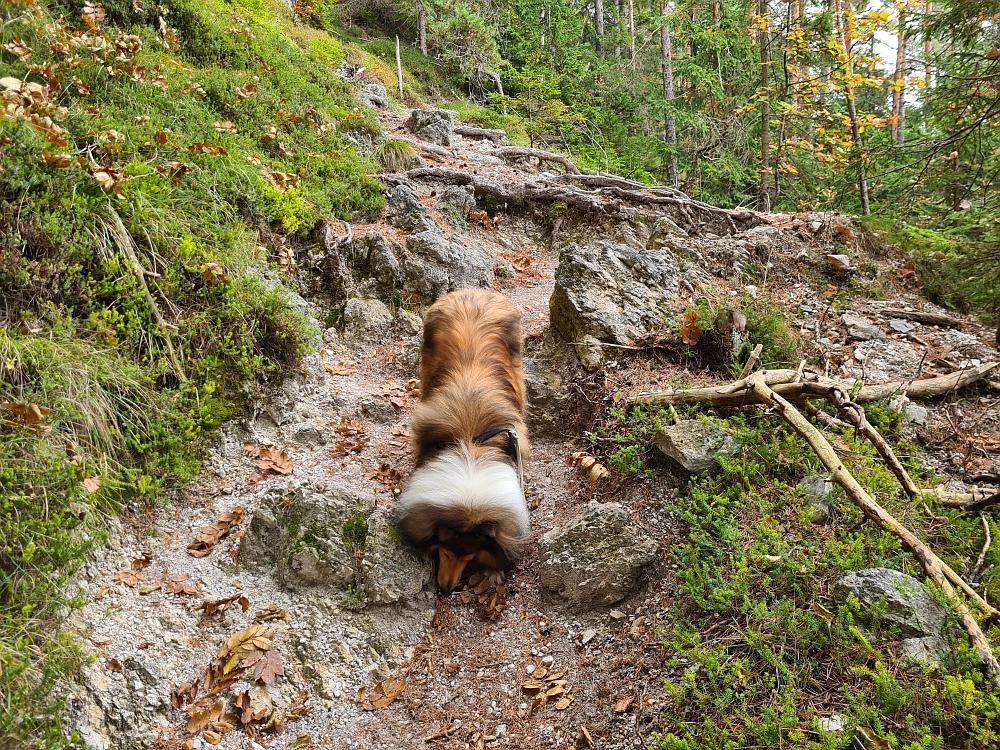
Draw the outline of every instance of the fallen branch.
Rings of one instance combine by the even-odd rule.
[[[938,490],[939,500],[944,507],[954,508],[972,512],[982,511],[994,505],[1000,504],[1000,492],[994,488],[984,489],[974,488],[971,493],[949,493]]]
[[[925,398],[942,395],[976,382],[998,367],[1000,363],[990,363],[948,375],[914,381],[897,381],[879,385],[864,386],[852,394],[852,401],[859,403],[885,399],[903,392],[911,399]],[[702,403],[714,406],[731,406],[756,403],[761,403],[758,396],[747,388],[748,383],[745,378],[726,386],[712,386],[675,391],[668,393],[642,393],[630,398],[633,403],[663,403],[684,404]],[[854,386],[848,383],[806,372],[802,374],[802,382],[795,382],[797,370],[764,370],[767,385],[772,386],[777,394],[798,401],[806,394],[811,383],[839,388],[850,393]]]
[[[498,129],[492,129],[480,128],[462,124],[456,124],[452,131],[463,136],[477,138],[485,138],[491,140],[493,143],[498,145],[506,139],[507,135],[506,131]]]
[[[739,377],[741,380],[747,377],[752,372],[758,361],[763,349],[763,344],[757,344],[751,352],[747,361],[742,369]]]
[[[522,147],[503,147],[495,150],[494,155],[506,160],[510,159],[529,158],[533,157],[543,161],[561,164],[567,171],[573,174],[582,174],[576,166],[569,158],[563,155],[532,148]]]
[[[944,327],[961,327],[962,321],[947,315],[936,313],[916,311],[911,311],[899,309],[884,309],[879,312],[886,316],[910,320],[929,325],[936,325]]]
[[[868,518],[897,535],[922,566],[925,572],[944,592],[955,608],[972,644],[995,684],[1000,688],[1000,665],[983,631],[952,584],[947,565],[926,545],[875,501],[846,468],[822,434],[788,401],[768,386],[763,373],[755,373],[749,380],[748,386],[761,402],[774,407],[790,426],[808,442],[829,472],[833,481],[837,483]]]
[[[982,574],[986,554],[990,548],[991,544],[991,535],[989,523],[985,514],[979,514],[984,528],[985,539],[983,548],[968,576],[970,583],[975,584]]]

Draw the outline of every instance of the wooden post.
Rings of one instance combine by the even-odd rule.
[[[399,95],[401,100],[403,96],[403,76],[401,64],[400,47],[399,37],[396,35],[396,57],[398,80]]]

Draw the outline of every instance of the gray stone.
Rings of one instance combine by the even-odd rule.
[[[562,249],[555,279],[555,287],[550,300],[550,317],[554,329],[568,341],[579,342],[589,335],[602,342],[627,345],[636,338],[660,329],[674,316],[672,301],[678,292],[680,275],[673,256],[667,249],[649,250],[602,242],[596,242],[584,247],[573,242]]]
[[[667,217],[660,217],[654,224],[646,248],[651,251],[666,249],[672,252],[682,254],[686,253],[690,243],[687,233],[671,219]]]
[[[389,241],[382,235],[375,231],[371,231],[352,243],[352,248],[355,259],[355,268],[376,281],[383,286],[392,289],[396,288],[402,283],[402,272],[399,258],[402,254],[402,248]]]
[[[422,333],[422,320],[419,316],[404,309],[400,308],[396,314],[395,329],[398,334],[409,337],[418,336]]]
[[[448,186],[443,191],[438,199],[438,203],[442,210],[456,218],[463,221],[468,218],[470,212],[475,209],[477,205],[473,188],[469,186]]]
[[[597,634],[596,630],[592,629],[588,629],[582,634],[581,641],[581,645],[586,645],[590,642],[595,638]]]
[[[387,219],[391,225],[408,232],[422,232],[430,230],[439,230],[426,208],[421,204],[417,195],[408,185],[400,184],[393,189],[389,197]]]
[[[876,325],[864,318],[849,314],[844,314],[841,319],[847,329],[847,334],[851,339],[861,341],[870,341],[874,340],[881,341],[887,340],[886,334]]]
[[[681,420],[674,424],[664,427],[654,440],[656,447],[665,455],[689,473],[696,474],[718,468],[720,456],[734,456],[739,450],[739,445],[733,436],[725,430],[710,424],[696,420]]]
[[[372,604],[389,604],[414,597],[426,586],[431,583],[431,568],[426,559],[411,548],[400,544],[398,533],[384,510],[378,510],[368,518],[368,542],[361,564],[367,600]]]
[[[819,718],[817,721],[818,728],[822,731],[827,732],[842,732],[846,726],[846,721],[844,717],[838,714],[835,714],[829,717]]]
[[[828,525],[832,509],[829,500],[834,484],[823,475],[808,475],[799,482],[796,489],[798,495],[802,497],[810,504],[812,513],[811,522],[818,525]]]
[[[359,92],[359,99],[377,109],[383,109],[389,106],[389,101],[387,91],[384,85],[380,83],[370,83],[362,86]]]
[[[946,611],[933,597],[929,589],[921,582],[898,571],[884,568],[877,568],[845,573],[836,580],[833,587],[834,600],[841,604],[845,603],[849,595],[854,593],[861,605],[861,614],[864,621],[870,622],[874,616],[873,608],[880,613],[882,620],[898,628],[905,637],[921,637],[939,635],[946,619]]]
[[[442,146],[451,146],[453,141],[454,113],[446,110],[435,109],[431,110],[413,110],[405,125],[415,135],[423,140]]]
[[[312,426],[308,426],[298,429],[291,437],[291,441],[296,444],[308,447],[319,447],[328,444],[328,436],[325,431]]]
[[[928,667],[932,669],[941,669],[945,667],[945,662],[951,654],[951,647],[945,638],[940,635],[931,635],[929,636],[904,639],[896,645],[896,652],[897,658],[911,669],[919,670],[923,667]]]
[[[416,377],[419,363],[419,359],[421,348],[421,340],[419,336],[404,343],[403,348],[394,360],[394,365],[397,371],[407,375],[409,377]]]
[[[581,373],[575,349],[547,334],[543,339],[541,347],[522,359],[528,398],[528,419],[529,433],[534,437],[560,437],[582,434],[593,414],[593,409],[577,388],[573,388],[573,382]]]
[[[407,248],[410,253],[403,262],[404,280],[403,288],[418,295],[425,302],[431,302],[450,291],[471,287],[490,288],[494,280],[494,257],[479,245],[467,244],[456,235],[448,240],[436,229],[412,234],[407,239]]]
[[[621,505],[591,501],[584,516],[562,528],[552,530],[544,535],[540,543],[542,561],[540,572],[542,585],[564,597],[574,609],[588,609],[614,604],[627,596],[644,568],[655,559],[659,547],[632,519],[630,515]]]
[[[348,345],[358,345],[369,348],[385,343],[393,336],[394,316],[388,307],[378,299],[364,299],[352,298],[347,301],[343,314],[344,327],[343,338]]]
[[[905,422],[922,426],[927,425],[929,420],[929,413],[926,408],[916,404],[907,404],[903,410],[903,416]]]
[[[378,424],[390,424],[396,420],[396,413],[391,403],[385,398],[377,397],[375,398],[365,398],[359,401],[359,411],[365,417]]]

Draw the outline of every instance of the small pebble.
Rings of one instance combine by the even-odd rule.
[[[542,661],[543,665],[548,666],[549,666],[553,663],[554,659],[551,655],[548,655],[544,657],[543,656]]]
[[[583,633],[581,641],[582,645],[586,645],[590,642],[595,638],[597,633],[594,629],[588,629]]]
[[[525,668],[526,673],[530,675],[531,674],[535,671],[536,667],[532,664],[528,664]]]
[[[615,620],[619,620],[625,618],[626,614],[620,610],[615,609],[610,611],[609,616]]]

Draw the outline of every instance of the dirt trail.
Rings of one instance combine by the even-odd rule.
[[[288,591],[267,574],[240,568],[235,561],[247,521],[243,521],[205,557],[192,557],[187,550],[201,528],[239,507],[249,520],[271,493],[318,486],[339,487],[375,498],[376,506],[392,511],[396,478],[385,466],[406,474],[410,467],[406,438],[407,421],[415,400],[405,383],[417,373],[401,369],[396,358],[414,343],[414,336],[400,336],[378,347],[346,342],[331,334],[298,375],[274,390],[249,423],[226,426],[210,454],[203,479],[166,508],[135,510],[112,535],[107,550],[75,579],[88,603],[71,617],[70,625],[93,644],[97,660],[86,668],[71,701],[74,724],[94,747],[184,746],[208,747],[203,737],[185,733],[186,712],[170,705],[170,690],[201,677],[226,638],[252,624],[256,613],[278,606],[288,618],[266,621],[286,668],[269,689],[275,707],[302,718],[289,719],[282,731],[236,730],[223,734],[219,748],[288,748],[307,735],[315,748],[533,747],[573,747],[583,726],[602,748],[646,747],[657,728],[667,678],[656,626],[669,618],[676,577],[667,552],[679,532],[675,521],[663,511],[663,500],[677,494],[680,482],[668,476],[594,489],[569,463],[569,454],[585,445],[579,433],[533,440],[534,458],[525,471],[528,500],[532,508],[533,542],[508,580],[507,606],[497,613],[473,591],[438,599],[431,588],[397,606],[356,612],[344,609],[315,593]],[[594,498],[621,502],[660,545],[661,553],[630,597],[609,609],[576,614],[540,586],[537,541],[546,531],[573,518]],[[433,208],[432,187],[418,186],[418,194],[441,225],[472,238],[515,268],[515,275],[496,284],[521,310],[529,354],[542,344],[557,261],[540,229],[525,218],[512,218],[496,230],[482,226],[452,227]],[[795,278],[794,247],[782,255],[786,303],[804,331],[818,339],[824,291]],[[606,370],[608,388],[648,389],[682,374],[689,382],[710,376],[662,361],[652,366],[638,361]],[[445,166],[490,172],[500,180],[524,181],[526,174],[489,158],[489,143],[460,138]],[[574,701],[558,711],[553,700],[529,713],[531,698],[522,688],[531,668],[562,673]],[[370,687],[390,674],[406,674],[407,686],[395,703],[376,711],[366,711],[354,700],[360,687]],[[293,468],[290,474],[262,473],[243,443],[283,447]],[[824,347],[836,373],[858,364],[846,348],[828,339]],[[204,618],[198,604],[241,595],[248,599],[244,612],[238,599],[225,612]],[[402,233],[384,223],[354,226],[355,237],[373,229],[401,242]],[[403,127],[400,116],[382,113],[383,124],[390,133]],[[718,295],[742,287],[736,282],[716,279]],[[979,424],[996,432],[996,419]],[[791,226],[795,217],[772,217]],[[678,308],[695,300],[694,289]]]

